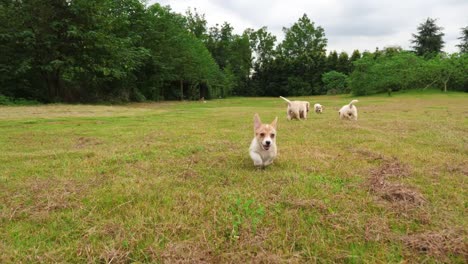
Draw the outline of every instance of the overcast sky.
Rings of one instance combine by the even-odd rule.
[[[351,53],[354,49],[374,51],[376,47],[380,48],[397,45],[409,50],[411,46],[412,33],[415,33],[419,24],[425,21],[427,17],[436,18],[438,25],[443,27],[445,45],[444,52],[455,52],[459,50],[454,46],[460,42],[457,38],[461,36],[460,28],[468,26],[468,0],[394,0],[390,1],[368,0],[148,0],[149,4],[158,3],[171,6],[172,10],[178,13],[184,13],[189,8],[196,8],[199,13],[205,14],[209,27],[226,21],[234,27],[234,31],[239,34],[246,28],[258,29],[263,26],[267,26],[269,31],[273,33],[280,41],[284,38],[282,28],[289,27],[305,13],[315,24],[323,27],[328,41],[327,50],[345,51]]]

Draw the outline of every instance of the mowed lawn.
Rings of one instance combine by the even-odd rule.
[[[50,105],[0,108],[0,263],[84,263],[149,263],[251,263],[328,263],[335,262],[358,263],[442,262],[463,263],[468,260],[468,94],[430,92],[358,98],[359,121],[339,121],[337,110],[354,98],[347,96],[291,97],[325,105],[324,114],[311,113],[307,121],[286,121],[286,103],[278,98],[236,98],[199,102],[142,103],[117,106],[89,105]],[[263,122],[271,122],[275,116],[279,117],[277,136],[279,155],[272,165],[263,170],[255,169],[247,151],[253,136],[253,113],[259,113]]]

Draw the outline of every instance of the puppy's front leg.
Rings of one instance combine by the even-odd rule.
[[[257,153],[253,151],[250,151],[250,155],[254,163],[254,166],[260,167],[263,166],[263,161],[260,155]]]
[[[264,166],[267,166],[273,163],[273,159],[269,158],[271,159],[266,160],[264,164]]]

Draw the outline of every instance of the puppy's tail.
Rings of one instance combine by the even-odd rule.
[[[281,98],[286,101],[286,102],[291,103],[291,101],[284,97],[280,96],[280,98]]]
[[[352,108],[353,104],[358,103],[356,102],[360,102],[357,100],[352,100],[349,105],[350,108]]]

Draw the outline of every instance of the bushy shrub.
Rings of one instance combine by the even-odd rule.
[[[348,76],[347,75],[340,72],[334,71],[329,71],[331,72],[324,73],[322,76],[322,81],[324,84],[327,94],[334,94],[345,93],[347,90],[347,80]]]
[[[29,100],[21,98],[13,98],[5,96],[0,94],[0,105],[34,105],[39,104],[39,102],[35,100]]]

